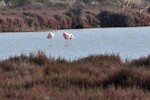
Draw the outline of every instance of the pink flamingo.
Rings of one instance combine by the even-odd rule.
[[[51,41],[51,39],[55,36],[55,34],[51,32],[49,33],[48,34],[47,39],[49,39],[50,40],[50,44],[52,44]]]
[[[69,40],[70,42],[70,46],[71,44],[71,40],[75,38],[76,37],[72,34],[70,34],[66,32],[64,32],[63,35],[64,39],[67,40],[67,45],[69,45]]]

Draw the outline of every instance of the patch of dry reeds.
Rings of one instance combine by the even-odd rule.
[[[149,61],[149,57],[126,62],[122,62],[122,61],[118,55],[93,55],[73,61],[68,61],[64,59],[60,58],[47,57],[42,51],[37,54],[32,53],[28,56],[24,54],[18,56],[12,57],[6,60],[0,61],[0,96],[3,100],[12,99],[17,99],[30,100],[34,99],[38,100],[43,99],[47,100],[52,99],[66,100],[74,99],[72,100],[80,99],[85,100],[89,99],[96,100],[102,99],[103,100],[107,100],[111,99],[116,100],[116,99],[123,100],[133,100],[131,99],[148,100],[150,97],[150,78]]]

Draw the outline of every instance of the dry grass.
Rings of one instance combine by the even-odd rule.
[[[59,29],[63,29],[78,28],[87,27],[85,28],[95,27],[99,26],[99,21],[94,14],[87,12],[86,7],[84,12],[85,17],[83,17],[79,15],[74,14],[71,10],[68,10],[71,8],[61,7],[62,6],[54,7],[36,7],[32,6],[34,7],[27,7],[9,8],[0,8],[1,13],[0,14],[0,31],[3,32],[22,31],[38,31],[42,30]],[[77,26],[78,22],[81,26]],[[71,14],[73,16],[68,16]],[[94,9],[98,9],[93,7]]]
[[[0,32],[25,31],[37,31],[61,29],[83,28],[107,27],[128,27],[133,26],[131,27],[140,26],[149,26],[150,24],[150,16],[148,8],[144,10],[141,10],[146,7],[150,4],[148,3],[144,5],[123,9],[123,7],[117,6],[100,6],[96,4],[94,5],[87,5],[75,3],[74,5],[70,6],[63,6],[59,5],[55,6],[32,6],[18,7],[12,8],[4,7],[0,7]]]
[[[67,61],[64,59],[59,59],[61,58],[56,59],[51,57],[49,58],[42,52],[37,53],[39,54],[22,55],[18,57],[13,57],[6,60],[0,61],[0,97],[4,100],[12,99],[19,100],[54,100],[52,99],[61,100],[88,100],[86,99],[95,100],[100,100],[98,99],[107,100],[134,100],[132,99],[139,100],[148,100],[150,97],[150,71],[148,66],[150,66],[149,61],[149,57],[131,61],[126,62],[122,62],[119,56],[111,55],[94,55],[74,61]]]

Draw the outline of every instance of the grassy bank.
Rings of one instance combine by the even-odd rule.
[[[115,55],[98,55],[86,57],[75,61],[67,61],[63,59],[48,58],[44,53],[40,52],[37,54],[30,54],[29,56],[23,55],[17,57],[13,57],[6,60],[0,61],[0,98],[4,100],[12,99],[19,100],[55,100],[78,100],[76,99],[83,100],[124,100],[149,100],[150,96],[150,72],[149,68],[150,64],[150,57],[141,58],[136,60],[130,61],[122,62],[119,56]]]
[[[137,3],[142,0],[140,0],[132,2],[122,2],[125,1],[131,1],[129,0],[81,0],[83,1],[75,0],[70,0],[73,1],[67,0],[57,0],[55,3],[55,0],[33,0],[35,1],[29,0],[24,0],[22,1],[27,1],[22,4],[24,2],[20,2],[20,0],[7,0],[6,5],[7,6],[1,7],[0,8],[0,32],[4,32],[29,31],[41,31],[45,30],[70,29],[84,28],[113,27],[127,27],[146,26],[150,26],[150,2],[146,1],[148,2]]]

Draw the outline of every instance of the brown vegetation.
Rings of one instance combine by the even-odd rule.
[[[19,100],[49,100],[53,99],[60,100],[78,100],[76,99],[83,100],[124,100],[149,100],[150,96],[150,73],[149,69],[150,63],[150,57],[141,58],[137,60],[122,62],[119,56],[111,55],[92,55],[88,57],[80,59],[73,61],[67,61],[64,59],[59,59],[61,58],[56,59],[51,57],[49,59],[44,53],[40,52],[38,54],[22,55],[18,57],[12,57],[6,60],[0,61],[0,98],[4,100],[12,99]]]
[[[44,8],[38,7],[22,7],[20,8],[11,8],[13,9],[7,8],[0,8],[1,12],[0,17],[0,31],[4,32],[5,31],[37,31],[41,30],[58,29],[62,29],[79,28],[83,28],[98,27],[99,23],[99,20],[96,19],[94,14],[85,12],[84,15],[85,16],[80,15],[76,15],[72,10],[68,10],[67,8],[63,7],[58,8],[56,7],[42,7]]]
[[[120,7],[116,7],[110,6],[106,7],[97,5],[80,5],[82,6],[77,5],[77,6],[70,7],[58,6],[44,7],[32,6],[11,8],[3,7],[0,8],[0,32],[13,31],[38,31],[42,30],[59,29],[81,28],[105,27],[118,27],[139,26],[149,26],[150,24],[150,20],[149,7],[147,10],[140,12],[141,11],[136,11],[137,8],[127,9],[123,9]]]

